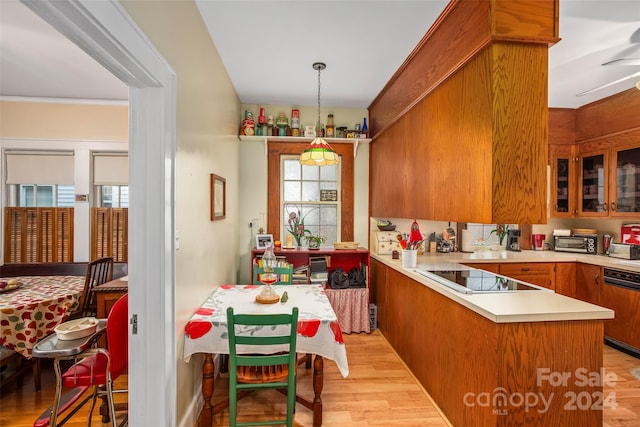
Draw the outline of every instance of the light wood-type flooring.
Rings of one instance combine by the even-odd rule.
[[[445,426],[449,425],[391,348],[382,335],[377,330],[370,334],[358,334],[344,335],[348,351],[350,374],[348,378],[342,378],[333,362],[325,360],[325,377],[323,394],[323,426]],[[604,412],[604,427],[640,427],[640,380],[632,375],[632,370],[640,378],[640,360],[606,346],[604,359],[607,372],[614,373],[617,379],[616,384],[605,386],[605,395],[614,391],[617,409],[606,408]],[[23,387],[19,390],[11,386],[4,390],[0,399],[0,427],[31,427],[33,422],[52,401],[54,382],[52,370],[49,365],[45,365],[43,375],[43,390],[35,394],[30,376],[26,377]],[[283,396],[277,392],[264,391],[247,396],[239,402],[239,413],[242,420],[257,419],[265,414],[284,410]],[[298,392],[311,398],[311,373],[300,366]],[[312,414],[307,408],[297,405],[294,426],[311,426]],[[65,426],[78,427],[86,425],[86,410],[82,410]],[[215,402],[227,393],[224,377],[216,382]],[[228,414],[226,410],[214,416],[214,426],[228,426]],[[98,415],[94,415],[93,426],[103,426]],[[126,385],[126,381],[119,381],[119,386]]]

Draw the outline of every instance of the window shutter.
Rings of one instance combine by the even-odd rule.
[[[109,256],[114,258],[114,262],[128,262],[128,208],[92,208],[91,235],[91,255],[92,259]]]
[[[5,263],[73,262],[73,208],[36,208],[6,207],[5,212]]]

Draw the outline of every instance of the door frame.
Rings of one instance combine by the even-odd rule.
[[[129,421],[131,426],[176,426],[176,394],[175,273],[175,163],[176,141],[176,75],[171,67],[122,7],[117,0],[74,0],[34,1],[20,0],[29,8],[86,52],[130,87],[129,104],[129,182],[130,190],[129,229],[135,231],[130,234],[129,249],[129,317],[137,316],[137,333],[133,334],[129,325],[129,396],[136,396],[129,400]]]

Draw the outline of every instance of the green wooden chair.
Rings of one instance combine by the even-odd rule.
[[[230,427],[241,426],[254,426],[282,424],[292,427],[296,400],[296,348],[298,308],[294,307],[291,314],[248,315],[234,314],[233,308],[229,307],[227,311],[229,351],[229,422]],[[238,390],[286,389],[287,401],[286,419],[246,422],[237,422],[237,406]],[[238,354],[238,345],[263,346],[274,345],[285,344],[289,346],[288,351],[281,352],[274,354],[256,354],[242,355]],[[289,331],[284,335],[275,335],[261,336],[255,335],[255,326],[271,327],[278,325],[290,325]],[[243,326],[237,330],[235,326]]]
[[[277,275],[278,278],[274,285],[291,285],[292,281],[293,265],[289,264],[285,267],[277,267],[273,268],[273,273]],[[253,271],[253,277],[252,284],[256,285],[260,285],[262,284],[259,279],[260,274],[264,273],[264,268],[257,266],[259,265],[254,264]]]

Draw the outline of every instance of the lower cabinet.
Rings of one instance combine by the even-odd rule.
[[[500,263],[500,274],[511,278],[550,289],[555,290],[555,263]]]
[[[465,263],[467,266],[484,270],[543,287],[555,290],[555,263]]]
[[[576,262],[562,262],[555,264],[555,292],[572,298],[577,298],[576,293]]]
[[[576,290],[576,298],[593,304],[600,305],[601,300],[602,278],[602,267],[584,263],[576,263],[576,278],[575,282]]]
[[[602,412],[597,410],[565,410],[563,400],[554,399],[549,411],[526,410],[522,404],[498,410],[491,404],[462,404],[474,396],[478,397],[499,389],[501,396],[519,395],[570,396],[579,393],[591,395],[602,392],[602,387],[592,384],[585,387],[572,380],[560,385],[547,381],[535,383],[540,367],[560,366],[563,372],[574,372],[578,369],[584,369],[588,372],[599,372],[602,366],[602,350],[603,332],[602,321],[559,321],[496,323],[380,261],[371,259],[371,288],[375,290],[375,296],[378,307],[380,331],[413,374],[453,425],[471,427],[528,425],[534,426],[596,426],[602,424]]]
[[[463,264],[466,265],[470,267],[479,269],[487,271],[492,273],[499,274],[500,274],[500,264],[498,263],[467,263]]]
[[[382,332],[386,332],[387,328],[387,297],[388,293],[387,276],[387,267],[379,261],[372,259],[370,265],[370,298],[372,303],[376,304],[377,308],[377,326]]]

